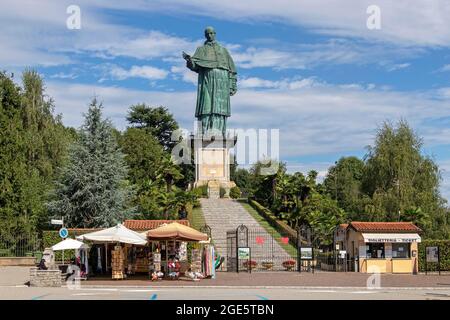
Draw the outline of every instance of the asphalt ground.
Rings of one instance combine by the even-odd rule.
[[[329,288],[272,287],[259,288],[249,287],[180,287],[127,287],[123,286],[113,287],[70,289],[66,287],[56,288],[37,288],[21,286],[22,287],[0,287],[0,299],[5,300],[178,300],[284,300],[403,300],[450,300],[450,288],[384,288],[378,289],[356,288],[341,288],[337,287]]]

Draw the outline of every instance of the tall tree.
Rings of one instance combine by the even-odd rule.
[[[32,186],[37,182],[36,176],[28,176],[27,172],[26,155],[26,144],[24,140],[24,133],[21,108],[20,88],[3,72],[0,75],[0,126],[2,130],[0,137],[1,152],[0,153],[0,231],[4,236],[17,232],[30,231],[29,229],[33,227],[30,216],[37,209],[32,205],[36,199],[26,199],[27,194],[33,194],[33,190]]]
[[[0,137],[0,231],[5,234],[9,230],[21,230],[34,231],[47,222],[47,218],[45,204],[47,193],[52,187],[56,169],[63,161],[70,135],[61,122],[61,117],[54,115],[53,101],[46,96],[44,84],[41,78],[35,71],[27,70],[22,75],[23,88],[18,87],[5,73],[0,73],[0,126],[2,130]]]
[[[173,117],[173,116],[168,110],[168,109],[162,106],[158,107],[151,107],[143,103],[131,106],[129,113],[126,120],[133,126],[137,128],[143,128],[156,137],[166,151],[170,151],[177,142],[175,141],[171,141],[172,133],[179,128],[178,124]]]
[[[366,157],[366,164],[362,181],[362,191],[371,198],[375,211],[381,213],[375,218],[391,221],[397,221],[406,216],[411,216],[411,211],[420,208],[420,215],[425,214],[430,216],[432,223],[418,226],[423,227],[428,236],[439,235],[448,237],[448,223],[444,208],[444,201],[439,192],[440,175],[438,166],[431,158],[423,155],[422,150],[423,143],[421,138],[412,130],[406,121],[401,121],[395,126],[386,121],[378,131],[374,146],[369,148]],[[422,218],[417,221],[424,221]]]
[[[37,177],[38,181],[36,187],[36,196],[40,197],[39,203],[40,207],[36,222],[41,227],[48,224],[47,210],[45,208],[45,203],[49,192],[53,186],[57,168],[62,166],[66,155],[68,145],[72,139],[68,130],[63,126],[62,122],[61,115],[54,115],[54,103],[52,98],[46,96],[44,82],[40,75],[34,70],[28,69],[23,72],[22,77],[23,88],[21,100],[22,110],[22,118],[24,129],[24,138],[26,142],[26,156],[29,175]]]
[[[338,202],[339,206],[345,210],[349,215],[351,219],[358,219],[361,214],[361,183],[364,170],[364,162],[358,158],[353,156],[351,157],[342,157],[335,164],[335,165],[329,168],[327,175],[323,183],[326,191],[330,197]]]
[[[136,128],[129,128],[121,135],[119,135],[119,142],[121,149],[125,155],[126,162],[129,169],[128,174],[130,182],[134,184],[139,184],[146,180],[155,180],[157,175],[156,171],[163,158],[165,153],[162,147],[154,136],[146,132],[145,130]]]
[[[49,209],[56,216],[63,215],[69,226],[74,227],[107,227],[123,221],[133,213],[128,207],[131,195],[131,190],[126,180],[127,170],[123,155],[118,146],[113,134],[111,122],[102,118],[102,106],[93,98],[88,111],[84,116],[85,120],[79,132],[79,140],[71,146],[68,163],[63,169],[55,191],[55,200],[49,203]]]

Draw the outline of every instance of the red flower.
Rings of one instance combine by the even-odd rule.
[[[257,262],[253,260],[246,260],[248,261],[244,261],[243,266],[244,264],[244,267],[248,268],[250,265],[250,268],[255,268],[257,266]]]
[[[294,266],[296,262],[293,260],[287,260],[282,263],[283,267],[287,268],[288,267],[292,267]]]

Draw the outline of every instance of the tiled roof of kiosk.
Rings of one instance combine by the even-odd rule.
[[[422,230],[410,222],[351,222],[348,226],[353,228],[359,232],[416,232],[421,232]]]
[[[156,228],[165,223],[169,223],[176,222],[190,227],[189,220],[125,220],[124,225],[127,228],[136,231],[140,231],[151,230]]]

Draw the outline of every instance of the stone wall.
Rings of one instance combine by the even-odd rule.
[[[0,266],[34,266],[36,263],[36,258],[34,257],[0,257]]]
[[[35,267],[30,269],[30,287],[61,287],[62,283],[62,275],[61,270],[57,269],[51,270],[39,270]]]

